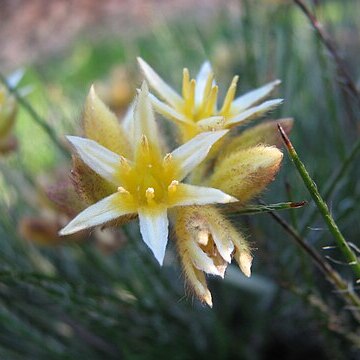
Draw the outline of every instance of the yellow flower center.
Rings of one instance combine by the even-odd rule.
[[[185,68],[183,72],[183,79],[182,90],[183,102],[177,110],[181,113],[185,115],[187,119],[191,120],[195,124],[193,125],[187,123],[182,126],[182,130],[183,140],[186,141],[203,131],[196,123],[202,120],[214,116],[222,116],[225,118],[232,116],[231,110],[231,106],[235,96],[236,88],[238,79],[238,75],[234,77],[229,87],[222,107],[220,111],[217,110],[217,106],[218,86],[213,83],[214,77],[212,73],[207,77],[203,93],[201,95],[201,99],[196,104],[196,86],[198,86],[195,79],[190,79],[190,75],[188,69]]]
[[[118,192],[124,195],[122,200],[126,199],[129,203],[129,206],[136,208],[144,206],[153,207],[151,206],[165,205],[171,203],[177,192],[178,181],[176,179],[179,173],[177,164],[169,153],[163,158],[160,153],[159,149],[155,146],[149,143],[147,137],[143,136],[136,152],[134,161],[131,163],[122,157],[120,161],[117,177],[121,186],[118,187]]]

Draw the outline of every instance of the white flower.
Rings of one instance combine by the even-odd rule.
[[[60,231],[60,235],[67,235],[88,228],[103,224],[127,215],[137,213],[139,217],[140,229],[143,239],[161,265],[163,261],[168,237],[168,223],[167,209],[178,206],[200,205],[236,201],[236,199],[215,188],[190,185],[182,182],[187,175],[204,160],[213,144],[226,134],[227,130],[203,132],[170,153],[164,154],[161,147],[157,126],[155,121],[146,83],[144,83],[139,93],[132,118],[128,118],[123,128],[127,133],[129,141],[131,158],[126,158],[109,150],[95,141],[80,137],[68,136],[68,139],[81,159],[100,176],[116,186],[117,191],[92,205],[80,213],[65,227]]]
[[[190,79],[190,75],[188,69],[183,70],[182,96],[163,81],[159,75],[142,59],[138,58],[139,64],[143,72],[145,77],[153,89],[160,97],[163,101],[150,94],[150,97],[155,110],[174,122],[179,128],[184,142],[202,132],[212,129],[229,129],[238,125],[242,125],[272,110],[282,103],[283,99],[275,99],[263,102],[280,83],[280,80],[276,80],[236,98],[235,97],[238,76],[234,77],[229,87],[221,108],[218,110],[217,103],[218,87],[214,80],[214,75],[209,61],[204,63],[195,79]]]

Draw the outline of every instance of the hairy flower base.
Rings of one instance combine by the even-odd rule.
[[[173,209],[173,215],[176,219],[175,226],[175,230],[179,254],[188,283],[200,300],[204,301],[210,306],[212,306],[212,301],[211,294],[207,287],[204,273],[220,276],[224,277],[225,272],[228,265],[234,257],[243,273],[248,277],[251,275],[251,270],[252,256],[247,242],[235,228],[216,208],[209,206],[198,207],[197,205],[192,207]]]
[[[216,187],[226,192],[239,199],[240,202],[244,204],[257,195],[273,180],[275,175],[279,170],[283,155],[281,151],[275,147],[259,145],[259,146],[249,148],[231,153],[230,155],[215,165],[213,173],[208,180],[207,185]]]

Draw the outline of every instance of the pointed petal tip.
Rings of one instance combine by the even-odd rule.
[[[96,94],[95,87],[95,85],[93,84],[91,84],[89,92],[89,94],[94,95]]]
[[[140,230],[143,240],[149,248],[158,262],[162,267],[164,259],[166,250],[166,246],[168,241],[168,226],[169,224],[167,215],[166,210],[161,211],[160,213],[155,216],[154,215],[143,210],[140,210],[139,213],[140,226]]]
[[[63,236],[70,235],[78,231],[75,228],[75,230],[68,227],[70,226],[66,225],[65,227],[61,229],[58,233],[59,236]]]
[[[67,233],[63,230],[66,228],[61,229],[59,232],[58,230],[58,235],[61,236],[67,235],[65,234]]]
[[[238,202],[239,200],[236,198],[227,194],[226,193],[226,197],[225,198],[228,203],[234,202]]]
[[[276,99],[270,100],[265,103],[268,103],[269,105],[273,105],[273,106],[282,104],[284,101],[284,99],[280,98]]]
[[[163,266],[164,258],[165,257],[161,257],[154,255],[156,259],[160,266],[161,268]]]
[[[210,292],[211,291],[207,290],[203,297],[203,301],[211,308],[213,307],[212,297]]]
[[[143,57],[137,56],[136,58],[140,66],[142,66],[142,64],[147,63],[141,58]]]
[[[209,60],[205,60],[202,64],[199,72],[207,70],[206,71],[208,72],[212,72],[212,68],[211,64]]]
[[[99,97],[96,91],[95,84],[92,84],[90,87],[90,89],[88,95],[88,101],[89,101],[93,102],[89,104],[91,104],[95,102],[102,102],[102,101]]]
[[[239,257],[239,267],[246,277],[250,277],[251,275],[251,269],[253,258],[249,253],[242,253]]]
[[[149,93],[149,88],[146,80],[143,80],[142,82],[140,91],[145,93],[147,96],[148,91]]]
[[[75,145],[75,144],[78,140],[79,138],[82,139],[79,137],[71,135],[65,135],[65,137],[71,145]]]

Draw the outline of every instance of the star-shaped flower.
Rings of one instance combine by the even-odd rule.
[[[79,214],[65,227],[60,231],[61,235],[71,234],[81,230],[103,224],[130,214],[138,214],[142,237],[160,264],[163,263],[168,236],[168,222],[167,210],[174,207],[200,205],[231,202],[237,199],[217,189],[208,187],[186,184],[182,182],[186,176],[204,160],[213,144],[226,134],[227,130],[203,132],[170,153],[165,154],[160,144],[160,139],[151,104],[146,83],[144,83],[139,93],[135,106],[133,116],[123,128],[127,131],[130,146],[128,158],[118,154],[101,145],[96,141],[74,136],[68,136],[68,140],[73,146],[77,154],[85,164],[112,185],[118,190],[90,206]]]
[[[187,67],[183,71],[182,95],[173,89],[142,59],[138,58],[139,64],[143,72],[145,77],[153,89],[164,101],[159,100],[156,96],[150,95],[152,103],[156,111],[175,122],[180,130],[183,143],[202,132],[211,130],[230,129],[238,125],[242,125],[253,119],[258,117],[275,108],[282,103],[283,99],[275,99],[263,102],[262,101],[269,96],[276,86],[280,84],[280,80],[276,80],[236,98],[235,97],[236,88],[238,80],[238,76],[234,77],[228,89],[222,106],[219,110],[217,106],[218,87],[214,80],[214,75],[209,61],[204,63],[195,79],[191,79]]]

